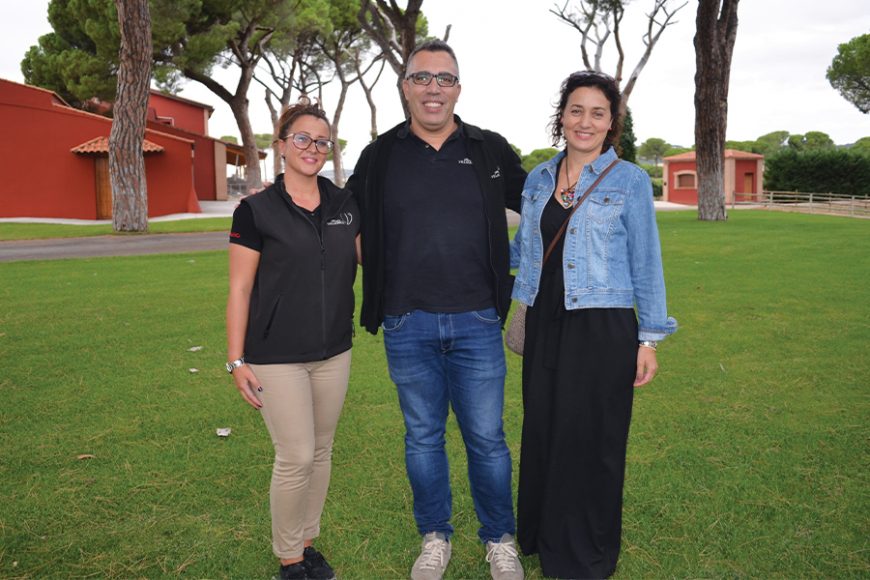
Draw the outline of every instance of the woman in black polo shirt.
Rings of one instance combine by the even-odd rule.
[[[351,358],[354,303],[353,285],[358,261],[359,210],[350,193],[317,175],[333,147],[330,124],[321,108],[304,102],[287,109],[279,120],[279,149],[285,161],[285,173],[276,177],[276,184],[244,199],[234,213],[229,250],[229,294],[227,308],[228,370],[245,402],[260,410],[276,449],[270,493],[273,551],[281,561],[279,579],[334,579],[334,571],[311,543],[320,533],[320,520],[330,477],[332,442],[347,388]]]

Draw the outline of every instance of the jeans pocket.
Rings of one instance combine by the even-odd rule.
[[[399,330],[403,326],[405,321],[410,315],[410,313],[399,315],[386,315],[382,324],[382,329],[386,332],[394,332]]]
[[[495,307],[491,307],[486,309],[476,311],[472,311],[472,315],[480,321],[489,324],[494,324],[502,322]]]

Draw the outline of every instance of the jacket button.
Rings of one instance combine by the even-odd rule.
[[[568,269],[574,269],[575,267],[576,266],[572,263],[570,263],[567,265]]]
[[[572,303],[576,303],[578,299],[575,297],[574,297],[571,299]]]
[[[603,200],[605,204],[606,204],[610,202],[610,198],[609,197],[605,197],[604,200]]]
[[[576,228],[572,227],[569,231],[570,234],[576,234]]]

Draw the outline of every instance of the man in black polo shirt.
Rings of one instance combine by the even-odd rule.
[[[382,326],[390,376],[396,385],[406,428],[405,444],[406,466],[414,497],[414,515],[424,546],[410,573],[415,580],[440,580],[451,556],[451,494],[444,436],[449,406],[453,408],[466,447],[471,490],[493,579],[518,580],[524,578],[514,543],[515,524],[511,488],[511,461],[502,426],[505,368],[501,329],[510,304],[509,254],[505,206],[518,212],[525,175],[517,155],[502,136],[462,122],[452,111],[461,91],[455,54],[445,42],[430,41],[418,46],[410,56],[402,89],[409,105],[410,119],[382,135],[364,150],[347,187],[353,191],[360,205],[363,264],[362,326],[374,334]]]

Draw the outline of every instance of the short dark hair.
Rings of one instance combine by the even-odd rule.
[[[445,52],[449,54],[458,68],[458,60],[452,48],[444,41],[437,39],[431,39],[423,42],[417,45],[409,55],[405,67],[405,73],[407,73],[407,66],[419,52]]]
[[[275,139],[285,140],[290,128],[295,120],[302,116],[309,115],[315,117],[324,121],[329,129],[330,136],[332,132],[331,124],[324,110],[316,102],[312,102],[308,97],[302,96],[296,104],[286,107],[282,112],[276,125]]]
[[[562,116],[569,97],[574,90],[581,87],[593,87],[599,89],[609,101],[612,120],[612,125],[606,136],[602,148],[602,152],[611,146],[615,146],[613,139],[618,132],[620,123],[619,114],[621,99],[621,93],[615,79],[604,73],[588,70],[571,73],[563,82],[560,91],[560,98],[551,119],[550,126],[553,146],[558,147],[563,139],[562,122]]]

